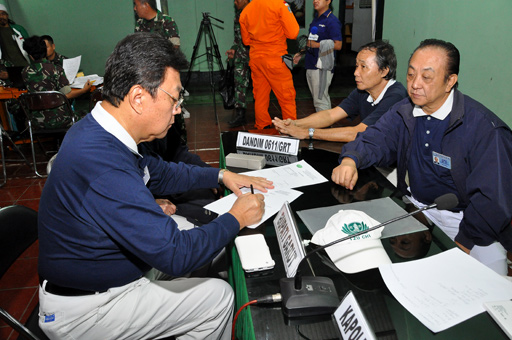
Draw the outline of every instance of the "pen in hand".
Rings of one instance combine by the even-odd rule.
[[[252,194],[254,194],[254,189],[252,184],[250,185],[251,193]]]

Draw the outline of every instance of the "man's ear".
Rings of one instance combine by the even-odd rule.
[[[136,85],[132,86],[127,96],[128,102],[129,100],[130,105],[135,112],[140,115],[143,111],[143,106],[145,98],[145,94],[148,93],[139,85]]]
[[[447,82],[446,91],[446,92],[450,92],[455,84],[457,83],[458,79],[458,75],[455,74],[451,74],[448,78]]]
[[[389,67],[385,67],[381,72],[382,72],[382,78],[385,78],[388,74],[390,70]]]

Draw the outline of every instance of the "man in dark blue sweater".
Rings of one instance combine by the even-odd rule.
[[[451,43],[434,39],[427,39],[421,43],[409,60],[407,83],[409,97],[397,103],[379,119],[377,123],[358,136],[355,141],[345,145],[340,156],[340,165],[333,170],[332,181],[352,190],[358,178],[357,169],[375,165],[384,166],[397,163],[398,188],[410,197],[412,202],[419,207],[432,204],[435,198],[448,193],[453,193],[458,197],[459,205],[452,211],[432,209],[424,213],[463,249],[498,273],[505,275],[507,271],[505,254],[512,249],[512,133],[509,127],[493,113],[481,104],[457,90],[460,57],[458,49]],[[406,184],[406,172],[410,180]]]
[[[179,70],[187,67],[185,56],[166,39],[152,33],[136,33],[122,40],[107,61],[104,80],[104,100],[88,115],[70,129],[65,138],[44,188],[39,207],[39,222],[40,326],[50,338],[99,339],[157,339],[175,335],[185,339],[229,339],[233,304],[233,294],[230,286],[222,280],[207,278],[176,279],[171,281],[157,281],[146,278],[148,272],[156,270],[174,277],[178,277],[210,262],[229,241],[244,227],[260,220],[264,209],[263,195],[241,194],[239,187],[252,185],[264,192],[273,184],[262,178],[248,177],[217,169],[164,162],[136,144],[164,136],[181,110],[181,86]],[[200,228],[180,232],[176,224],[155,202],[153,195],[165,195],[200,188],[211,188],[223,184],[239,196],[230,211]]]
[[[352,91],[348,97],[337,106],[331,109],[317,112],[305,118],[294,120],[282,120],[278,118],[273,118],[273,123],[279,132],[301,139],[313,139],[344,142],[353,141],[359,132],[365,131],[367,127],[373,125],[392,105],[406,97],[407,93],[403,85],[395,80],[397,64],[393,46],[385,41],[376,41],[362,46],[356,58],[356,69],[354,73],[357,88]],[[335,123],[345,118],[354,119],[360,117],[360,123],[354,126],[330,127]]]

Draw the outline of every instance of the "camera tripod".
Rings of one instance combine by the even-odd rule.
[[[223,75],[224,69],[221,57],[211,23],[210,19],[213,19],[221,23],[225,22],[210,16],[208,12],[203,12],[203,18],[201,24],[195,43],[186,79],[184,85],[185,88],[187,88],[190,78],[192,68],[196,59],[206,55],[207,64],[209,72],[209,80],[212,93],[216,125],[218,125],[218,116],[216,110],[215,85],[213,75],[213,58],[215,57],[217,63]],[[205,34],[205,43],[206,51],[204,54],[197,56],[198,49],[203,33]]]

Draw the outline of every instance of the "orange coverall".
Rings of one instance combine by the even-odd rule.
[[[243,10],[239,19],[243,44],[250,46],[250,59],[249,63],[253,84],[253,91],[255,102],[255,128],[261,129],[272,124],[271,118],[268,112],[271,89],[276,96],[280,105],[283,119],[296,119],[296,106],[295,99],[296,95],[291,72],[282,60],[281,56],[287,54],[287,46],[286,39],[296,39],[299,32],[299,26],[288,4],[282,0],[252,0]]]

